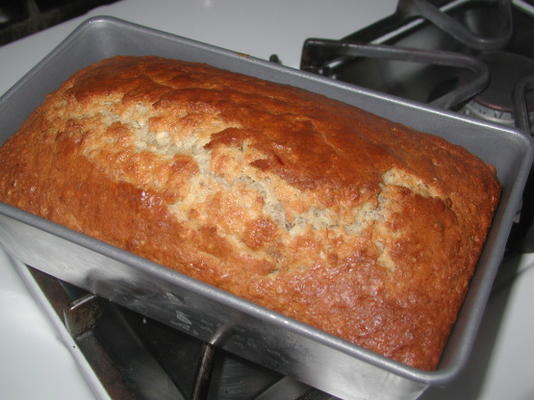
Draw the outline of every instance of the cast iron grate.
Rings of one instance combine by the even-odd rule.
[[[467,0],[462,2],[438,0],[400,0],[396,12],[391,16],[339,40],[311,38],[304,42],[301,58],[301,69],[397,96],[468,114],[464,106],[468,103],[485,104],[484,109],[478,112],[480,118],[512,126],[519,113],[512,101],[512,93],[515,84],[512,78],[505,80],[510,93],[502,93],[502,84],[495,86],[496,74],[510,75],[519,80],[524,74],[532,74],[529,62],[534,64],[534,52],[531,44],[534,39],[534,19],[532,13],[512,5],[511,0]],[[510,59],[509,53],[516,56],[505,68],[495,68],[487,62],[488,56],[499,59],[501,64]],[[516,59],[526,60],[526,65],[521,68]],[[534,117],[534,106],[530,106],[532,120]],[[534,98],[528,93],[527,98],[532,102]],[[490,103],[486,98],[491,91]],[[528,131],[524,123],[521,128]],[[498,97],[492,94],[497,91]]]
[[[179,331],[108,301],[32,268],[28,267],[34,278],[65,325],[111,398],[115,400],[137,399],[142,400],[216,400],[338,400],[333,397],[293,379],[231,354]]]
[[[22,0],[18,1],[4,0],[0,0],[0,45],[6,44],[34,33],[81,15],[98,6],[112,3],[118,0]]]

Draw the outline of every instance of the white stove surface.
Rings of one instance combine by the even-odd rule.
[[[303,41],[309,37],[340,38],[392,13],[396,5],[396,0],[375,0],[371,3],[351,0],[321,1],[299,0],[223,0],[123,0],[108,6],[98,8],[85,15],[0,48],[0,94],[4,93],[83,21],[90,16],[110,15],[147,26],[266,59],[276,53],[284,65],[298,68]],[[3,399],[73,399],[106,398],[105,393],[97,382],[68,334],[38,290],[22,265],[11,259],[0,249],[0,361],[0,385]],[[471,362],[458,380],[445,389],[433,389],[424,395],[424,399],[526,400],[534,398],[534,306],[534,255],[525,255],[511,262],[521,264],[510,279],[503,279],[502,289],[492,295]],[[502,271],[513,269],[508,265],[504,265]]]

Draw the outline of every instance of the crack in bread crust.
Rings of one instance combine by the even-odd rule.
[[[131,109],[123,110],[121,114],[130,119],[123,120],[103,107],[101,113],[94,113],[81,119],[97,126],[95,120],[101,119],[104,133],[93,137],[91,133],[84,138],[84,154],[97,163],[102,154],[109,158],[110,144],[114,145],[111,150],[121,154],[127,152],[152,158],[152,164],[163,170],[168,176],[148,182],[141,188],[145,190],[159,190],[167,186],[175,171],[173,167],[179,157],[190,161],[190,166],[194,171],[183,184],[175,202],[167,206],[177,220],[195,229],[213,224],[212,208],[223,210],[224,216],[231,215],[238,220],[247,221],[260,219],[273,221],[275,228],[271,233],[276,236],[276,241],[289,242],[299,237],[305,237],[309,240],[322,241],[325,231],[332,238],[336,237],[345,242],[350,241],[350,236],[370,235],[379,254],[377,261],[379,265],[391,270],[396,268],[388,245],[380,237],[398,236],[387,224],[388,217],[387,192],[391,185],[406,188],[416,195],[427,197],[439,197],[436,188],[404,170],[393,167],[382,174],[378,192],[374,201],[369,201],[352,208],[348,216],[343,209],[324,206],[311,192],[295,188],[277,176],[269,176],[252,166],[255,161],[265,159],[265,154],[252,148],[248,140],[229,146],[208,146],[217,135],[228,129],[240,129],[237,123],[225,122],[210,114],[180,112],[171,130],[158,112],[140,104],[134,104]],[[247,244],[246,224],[217,222],[217,230],[219,235],[229,241],[238,252],[251,256],[253,253]],[[102,164],[111,178],[132,183],[139,183],[138,172],[122,157],[116,157],[114,163]],[[280,258],[272,256],[271,247],[267,247],[262,257],[274,266]],[[322,250],[320,254],[314,254],[313,263],[328,256]],[[129,132],[125,136],[122,129],[113,129],[118,124]],[[107,101],[104,105],[113,109],[113,102]],[[311,267],[300,262],[298,269]],[[337,257],[345,258],[349,255],[337,253]],[[166,129],[158,130],[159,125]],[[267,275],[274,276],[270,270]],[[298,268],[285,265],[290,269]]]

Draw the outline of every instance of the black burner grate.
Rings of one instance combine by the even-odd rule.
[[[510,0],[495,0],[454,2],[439,0],[400,0],[396,13],[364,29],[339,40],[309,39],[304,43],[301,59],[302,69],[375,90],[461,112],[466,102],[472,99],[476,101],[492,87],[494,70],[489,73],[483,56],[498,49],[503,52],[514,53],[516,57],[534,61],[534,51],[531,44],[534,39],[534,16],[512,5]],[[507,94],[506,102],[511,104],[513,81]],[[513,118],[496,122],[513,125]],[[493,105],[491,109],[500,110],[500,103]],[[511,73],[517,80],[522,76]]]
[[[98,6],[115,2],[118,0],[19,0],[21,1],[0,0],[0,45],[6,44],[34,33],[81,15]]]
[[[115,400],[178,400],[183,399],[200,400],[337,400],[331,396],[295,380],[233,355],[168,326],[126,309],[32,268],[28,269],[69,331],[111,398]]]

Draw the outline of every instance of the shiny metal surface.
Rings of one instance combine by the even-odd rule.
[[[13,132],[47,93],[74,71],[96,60],[116,54],[153,54],[209,63],[219,67],[305,88],[358,106],[383,116],[444,137],[463,146],[494,165],[504,189],[502,200],[469,293],[438,370],[433,372],[419,371],[389,360],[324,333],[128,253],[6,205],[0,205],[0,239],[7,250],[26,263],[131,309],[209,342],[216,338],[222,348],[344,399],[415,399],[430,385],[446,383],[455,377],[466,361],[497,269],[501,259],[512,222],[519,210],[522,190],[532,159],[532,142],[517,131],[480,122],[332,81],[239,54],[112,19],[95,18],[80,27],[0,100],[0,130],[3,141]]]

